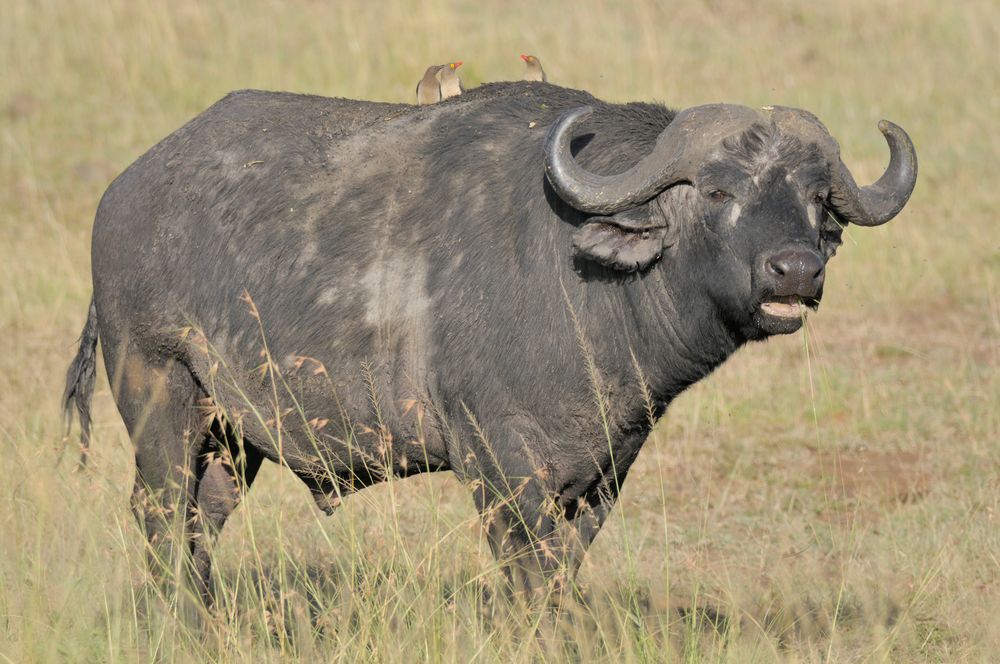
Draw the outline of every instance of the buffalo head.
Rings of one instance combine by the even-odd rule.
[[[874,185],[859,187],[840,157],[838,144],[814,115],[795,109],[774,106],[756,110],[736,105],[714,104],[682,110],[659,136],[652,151],[631,169],[616,175],[600,175],[584,170],[569,151],[574,127],[593,112],[588,106],[569,111],[550,128],[545,145],[545,165],[548,181],[561,199],[575,209],[592,215],[577,230],[574,243],[578,255],[624,272],[647,269],[676,244],[672,258],[685,262],[689,272],[695,273],[725,317],[749,339],[798,330],[807,307],[816,308],[821,297],[826,263],[839,245],[842,228],[848,223],[866,226],[882,225],[899,213],[915,187],[917,164],[913,143],[901,128],[885,120],[878,126],[889,144],[891,159],[885,172]]]

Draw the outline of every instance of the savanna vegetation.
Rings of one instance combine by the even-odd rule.
[[[993,1],[855,0],[807,5],[791,1],[418,3],[0,0],[0,654],[2,661],[562,661],[990,661],[1000,649],[1000,237],[994,181],[1000,158],[1000,7]],[[500,578],[467,492],[448,473],[395,481],[354,495],[329,519],[317,510],[303,484],[274,465],[267,466],[216,547],[219,605],[200,627],[179,619],[173,598],[145,601],[144,541],[129,508],[133,464],[130,444],[102,374],[95,394],[95,438],[89,470],[75,473],[76,439],[64,440],[58,400],[90,298],[89,237],[96,204],[109,181],[152,144],[232,89],[251,87],[390,101],[412,101],[414,86],[428,64],[462,59],[465,84],[521,77],[520,52],[540,55],[551,82],[586,89],[607,100],[657,100],[679,107],[717,101],[798,106],[816,112],[841,143],[845,159],[862,183],[880,174],[888,155],[875,123],[884,116],[904,126],[917,144],[922,174],[908,209],[883,228],[846,230],[844,245],[830,266],[824,303],[802,333],[749,347],[676,401],[639,456],[612,517],[592,548],[577,579],[589,601],[555,617],[535,639],[530,617],[483,607],[482,594]]]

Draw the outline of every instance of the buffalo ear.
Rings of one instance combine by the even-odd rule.
[[[616,223],[616,217],[599,217],[589,220],[573,234],[573,244],[576,255],[584,257],[605,266],[628,272],[643,271],[661,257],[668,228],[660,226],[632,227],[628,224]]]

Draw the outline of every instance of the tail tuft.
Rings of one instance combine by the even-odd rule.
[[[94,300],[92,298],[86,324],[81,334],[79,349],[67,372],[66,385],[62,400],[66,434],[71,429],[74,403],[78,414],[81,426],[81,436],[80,440],[81,450],[80,467],[86,466],[90,443],[90,429],[91,423],[90,406],[94,385],[97,359],[96,350],[98,339],[97,312]]]

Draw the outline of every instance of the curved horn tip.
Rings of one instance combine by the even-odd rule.
[[[890,134],[905,134],[906,132],[898,125],[886,119],[879,120],[878,127],[879,131],[884,135],[888,136]]]
[[[897,139],[910,146],[910,151],[913,152],[912,145],[912,141],[906,131],[898,125],[888,120],[883,119],[878,124],[879,131],[888,139]],[[911,156],[915,159],[916,155],[914,154]]]
[[[905,157],[909,159],[910,167],[915,175],[917,168],[917,156],[912,140],[903,128],[888,120],[883,119],[879,122],[878,127],[888,143],[893,154],[899,148],[905,153]]]

